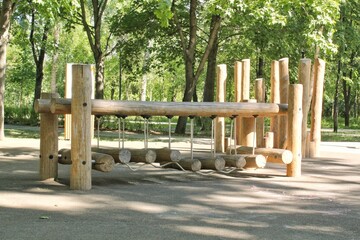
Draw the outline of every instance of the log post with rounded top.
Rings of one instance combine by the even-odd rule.
[[[41,113],[40,116],[40,166],[39,170],[40,174],[40,180],[53,179],[57,179],[58,171],[58,122],[57,115],[50,113]],[[57,98],[60,96],[56,93],[42,93],[40,98],[45,99]]]
[[[299,60],[299,71],[298,73],[299,83],[303,85],[303,110],[302,131],[302,156],[305,157],[310,157],[308,156],[307,155],[307,146],[308,124],[308,115],[310,107],[311,101],[311,94],[312,96],[311,89],[311,59],[304,58]]]
[[[297,177],[301,176],[301,163],[302,159],[301,150],[301,145],[302,139],[301,135],[302,129],[301,130],[302,118],[302,106],[303,86],[300,84],[293,84],[289,86],[289,95],[288,118],[288,149],[293,153],[293,159],[291,163],[287,165],[287,177]]]
[[[279,69],[280,89],[280,103],[285,104],[289,103],[288,102],[288,98],[289,78],[289,59],[287,58],[283,58],[279,60]],[[286,149],[287,145],[287,126],[288,122],[287,120],[287,116],[280,116],[279,125],[280,123],[279,134],[279,148],[281,148]]]
[[[225,152],[225,121],[224,117],[219,117],[215,118],[215,152],[221,152],[219,153]],[[225,102],[226,92],[226,84],[227,72],[227,68],[225,64],[222,64],[217,66],[217,92],[216,101],[219,102]]]
[[[310,143],[310,156],[311,158],[315,157],[319,157],[320,153],[321,131],[322,108],[323,98],[324,79],[325,71],[325,61],[321,59],[316,59],[314,65],[314,79],[313,98],[312,105],[311,120]]]
[[[280,89],[279,84],[280,86],[279,71],[279,62],[275,60],[271,62],[271,103],[280,103]],[[274,136],[274,147],[277,148],[279,147],[279,116],[272,116],[270,120],[270,131],[273,132]]]

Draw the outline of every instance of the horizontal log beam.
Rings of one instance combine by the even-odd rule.
[[[231,117],[235,115],[251,117],[255,115],[262,116],[266,116],[283,115],[287,113],[287,104],[265,103],[248,103],[244,102],[240,103],[236,102],[166,102],[132,101],[121,101],[107,100],[93,99],[91,105],[92,109],[91,111],[93,115],[104,115],[137,116],[195,116],[208,117],[212,116],[225,117]],[[41,113],[48,112],[49,104],[51,113],[56,114],[71,114],[71,99],[54,98],[50,100],[42,99],[36,101],[35,108],[36,112]]]

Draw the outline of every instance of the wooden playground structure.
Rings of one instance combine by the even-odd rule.
[[[250,59],[245,59],[235,63],[234,73],[235,87],[235,102],[225,102],[226,82],[227,73],[226,65],[218,65],[217,88],[217,97],[216,102],[153,102],[131,101],[116,101],[92,99],[92,84],[94,75],[90,65],[72,65],[72,98],[59,98],[58,94],[43,93],[42,98],[36,101],[35,109],[40,115],[40,176],[42,180],[50,178],[57,178],[57,171],[58,163],[71,164],[70,183],[70,188],[76,190],[91,190],[91,169],[107,172],[113,169],[115,162],[125,164],[129,162],[139,162],[150,163],[157,162],[161,164],[170,163],[170,167],[194,171],[202,169],[210,169],[221,171],[226,165],[236,169],[261,168],[268,162],[286,165],[286,176],[291,177],[301,176],[301,166],[302,156],[315,157],[319,156],[319,146],[321,139],[321,125],[322,98],[325,69],[325,61],[316,58],[313,68],[310,59],[300,59],[299,64],[298,84],[290,84],[288,64],[288,58],[284,58],[277,61],[273,61],[271,67],[271,97],[269,103],[265,103],[265,85],[263,79],[256,79],[254,86],[255,99],[250,99]],[[174,116],[186,116],[191,118],[191,139],[193,134],[193,118],[197,116],[212,118],[212,125],[211,156],[194,158],[191,140],[191,157],[182,158],[179,151],[170,148],[156,149],[126,149],[120,147],[115,149],[105,148],[92,148],[91,143],[93,127],[93,115],[97,116],[114,115],[119,118],[119,132],[120,130],[120,121],[127,116],[141,116],[146,120],[152,116],[167,116],[169,119]],[[71,114],[71,149],[58,149],[58,114]],[[231,118],[231,135],[229,139],[225,136],[225,118]],[[270,132],[265,132],[264,117],[270,118]],[[311,128],[308,132],[308,115],[311,105]]]

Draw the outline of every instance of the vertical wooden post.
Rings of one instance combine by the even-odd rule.
[[[255,97],[258,103],[264,103],[265,101],[265,83],[262,78],[260,78],[255,80]],[[264,129],[264,119],[263,117],[259,117],[257,118],[256,127],[256,147],[263,147]]]
[[[250,59],[243,59],[242,62],[242,69],[241,94],[241,101],[250,99],[250,63]]]
[[[65,92],[64,97],[67,98],[71,98],[72,96],[72,69],[73,63],[67,63],[66,66],[66,71],[65,88]],[[72,122],[71,118],[71,114],[65,114],[64,123],[64,139],[69,140],[71,139],[71,122]],[[94,138],[94,123],[95,118],[96,117],[92,116],[91,123],[91,138]],[[95,85],[93,81],[92,86],[92,93],[91,98],[94,99],[95,95],[94,87]],[[95,65],[93,64],[92,63],[91,68],[94,75],[95,73]]]
[[[71,98],[72,96],[72,63],[67,63],[66,66],[66,70],[65,87],[64,98]],[[70,140],[71,138],[71,114],[65,114],[64,119],[64,139]]]
[[[240,140],[238,143],[245,146],[253,146],[253,140],[249,140],[252,139],[254,133],[253,132],[254,122],[252,118],[248,118],[238,117],[240,120]],[[249,101],[250,97],[250,72],[251,68],[250,63],[250,59],[243,59],[242,62],[242,70],[241,91],[241,102],[245,102]]]
[[[279,60],[279,69],[280,89],[280,103],[287,104],[288,102],[288,98],[289,78],[289,69],[288,65],[289,63],[289,59],[287,58],[283,58]],[[287,145],[287,116],[281,116],[280,119],[279,137],[279,148],[286,149]]]
[[[321,130],[322,109],[323,97],[324,80],[325,70],[325,62],[321,59],[316,59],[314,65],[314,79],[313,98],[312,105],[311,120],[310,143],[310,157],[318,157],[320,154]]]
[[[289,86],[289,92],[288,119],[288,131],[289,135],[288,142],[288,148],[293,154],[293,159],[291,163],[287,165],[287,177],[297,177],[301,176],[301,163],[302,159],[301,150],[301,140],[302,140],[301,136],[302,128],[301,130],[302,120],[302,106],[303,86],[300,84],[293,84]]]
[[[310,107],[311,101],[311,95],[312,95],[310,91],[311,89],[311,59],[303,58],[305,59],[300,59],[299,64],[299,69],[298,73],[299,83],[303,85],[303,104],[302,102],[303,110],[302,132],[302,156],[305,157],[310,157],[308,156],[307,143],[308,115]]]
[[[225,102],[226,92],[226,84],[227,72],[227,68],[225,64],[222,64],[217,66],[217,92],[216,101],[219,102]],[[225,121],[224,117],[217,117],[215,120],[215,151],[218,152],[225,152]]]
[[[254,144],[254,138],[256,138],[256,130],[254,129],[255,127],[255,121],[258,121],[253,117],[242,117],[242,119],[241,137],[242,135],[240,144],[243,146],[253,147],[256,147],[256,140]],[[241,102],[245,102],[256,103],[256,99],[251,99],[247,100],[244,100]]]
[[[58,173],[58,122],[57,115],[50,113],[41,113],[40,116],[40,166],[39,171],[41,180],[52,179],[50,178],[57,179]],[[42,93],[40,98],[46,99],[57,98],[60,96],[56,93]]]
[[[234,77],[235,95],[235,102],[241,102],[242,84],[242,62],[238,61],[235,62],[234,71]],[[241,138],[240,134],[241,130],[241,117],[238,116],[235,121],[236,121],[236,129],[233,131],[236,131],[236,144],[238,144],[241,142]]]
[[[71,133],[72,137],[71,144],[71,150],[72,162],[70,180],[70,188],[76,190],[91,190],[91,114],[91,96],[93,76],[90,65],[73,65],[72,76],[74,80],[72,84],[72,91],[73,89],[71,110],[72,116],[72,129]]]
[[[279,69],[279,62],[275,60],[273,60],[271,64],[271,103],[280,103],[280,88]],[[270,131],[273,132],[274,136],[274,147],[277,148],[279,147],[279,116],[275,116],[270,119]]]

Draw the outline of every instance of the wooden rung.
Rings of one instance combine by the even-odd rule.
[[[283,164],[289,164],[292,162],[293,156],[292,152],[288,150],[283,149],[271,148],[273,149],[267,148],[255,148],[254,153],[256,154],[260,154],[265,156],[267,162]],[[242,154],[252,154],[254,148],[250,147],[240,146],[235,149],[237,149],[237,153]]]
[[[131,152],[127,149],[112,148],[108,148],[100,147],[102,148],[93,147],[92,150],[94,152],[102,153],[110,155],[114,158],[115,162],[120,163],[129,163],[131,159]]]
[[[218,156],[214,157],[207,157],[209,158],[203,157],[197,157],[197,159],[199,159],[201,163],[201,168],[204,169],[210,169],[218,171],[222,171],[225,167],[225,161],[221,156]]]
[[[266,158],[262,155],[249,155],[245,157],[246,163],[244,167],[244,169],[251,169],[264,168],[266,164]]]
[[[156,152],[156,162],[162,163],[171,162],[177,162],[181,159],[181,155],[180,151],[167,148],[163,148],[159,149],[150,149]]]
[[[150,163],[154,163],[157,157],[156,152],[150,149],[130,149],[131,155],[131,162],[139,162]]]
[[[234,167],[239,169],[243,168],[246,164],[245,155],[221,155],[221,156],[225,161],[225,166],[230,167]]]

